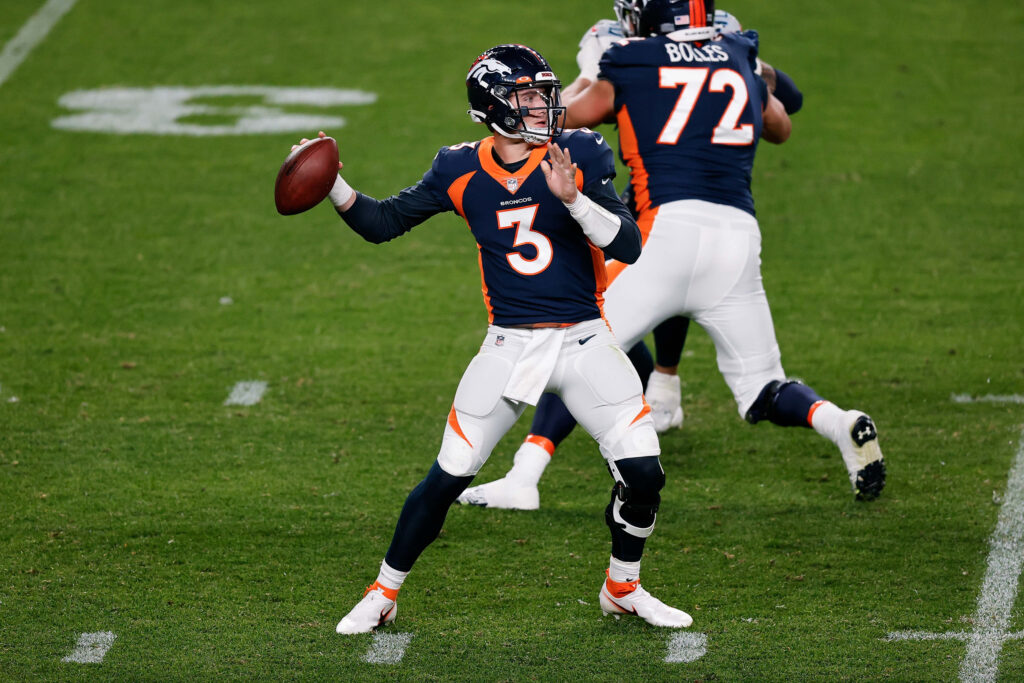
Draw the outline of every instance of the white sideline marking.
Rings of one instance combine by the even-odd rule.
[[[1018,589],[1019,578],[1024,567],[1024,431],[1022,431],[1019,446],[1009,474],[997,525],[990,538],[990,549],[986,571],[973,620],[974,628],[969,632],[931,633],[907,631],[889,633],[886,641],[955,639],[967,642],[967,651],[960,668],[960,681],[994,681],[997,675],[1000,652],[1005,641],[1024,639],[1024,632],[1009,633],[1008,628]]]
[[[77,0],[50,0],[41,8],[26,22],[15,36],[4,47],[3,51],[0,55],[0,84],[1,86],[22,62],[36,45],[42,41],[53,27],[71,8]]]
[[[267,382],[261,381],[245,381],[236,383],[229,396],[225,401],[223,405],[236,405],[249,406],[254,405],[260,401],[267,388]]]
[[[707,635],[702,633],[678,633],[672,636],[668,644],[668,653],[664,661],[668,663],[677,663],[692,662],[704,656],[707,650]]]
[[[955,403],[959,403],[963,404],[970,403],[1007,403],[1024,404],[1024,395],[1017,394],[1007,395],[986,395],[977,397],[973,397],[969,394],[953,394],[950,399]]]
[[[117,636],[113,632],[105,631],[92,633],[82,633],[79,638],[75,650],[70,654],[62,659],[63,662],[84,663],[101,663]]]
[[[413,636],[413,633],[401,633],[397,634],[374,634],[374,638],[370,648],[364,656],[363,661],[368,663],[383,664],[396,664],[400,662]]]

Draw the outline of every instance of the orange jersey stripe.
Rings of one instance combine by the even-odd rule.
[[[477,171],[470,171],[457,179],[449,186],[447,193],[454,205],[457,213],[465,219],[465,215],[463,209],[463,197],[468,183]]]
[[[492,324],[494,320],[494,314],[489,293],[488,287],[486,283],[482,258],[482,249],[478,243],[478,265],[480,270],[481,280],[481,289],[484,301],[488,314],[488,324]]]
[[[624,161],[631,170],[631,176],[630,180],[633,186],[637,213],[641,213],[647,209],[650,203],[648,184],[648,174],[640,155],[636,136],[627,107],[623,105],[617,113],[617,120],[619,128],[619,143]]]

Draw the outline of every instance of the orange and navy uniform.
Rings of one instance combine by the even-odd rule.
[[[451,210],[464,218],[478,245],[483,294],[490,322],[497,325],[570,324],[602,317],[603,294],[606,286],[605,257],[634,262],[640,253],[640,231],[615,192],[612,180],[615,174],[613,152],[601,135],[585,129],[566,131],[552,142],[569,151],[578,168],[575,184],[583,193],[621,219],[619,235],[602,250],[590,243],[563,203],[549,191],[540,163],[548,153],[546,147],[539,147],[521,164],[503,165],[493,150],[493,138],[441,148],[420,182],[381,202],[361,194],[351,208],[341,215],[351,228],[371,242],[382,242],[396,237],[435,214]]]
[[[768,97],[765,82],[754,73],[759,46],[756,31],[723,34],[718,40],[695,43],[676,42],[668,35],[624,40],[611,46],[601,58],[599,77],[613,84],[615,91],[614,108],[619,128],[620,157],[631,170],[631,182],[638,214],[676,200],[695,199],[732,206],[755,215],[750,185],[754,157],[763,126],[762,112]]]

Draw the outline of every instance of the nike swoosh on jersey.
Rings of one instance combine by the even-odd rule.
[[[596,334],[593,334],[586,337],[579,339],[578,342],[581,345],[583,345],[596,336]]]
[[[602,135],[599,134],[595,136],[595,140],[597,144],[601,145],[604,141],[604,139]]]
[[[610,183],[610,178],[605,178],[601,180],[602,184],[607,184],[609,181]]]

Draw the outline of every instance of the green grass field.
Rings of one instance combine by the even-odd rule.
[[[532,514],[456,507],[404,586],[398,621],[384,633],[412,635],[400,663],[367,663],[374,636],[336,636],[333,628],[375,576],[404,498],[432,463],[456,386],[486,329],[474,243],[460,218],[441,215],[387,246],[365,244],[324,205],[287,219],[274,212],[272,180],[291,144],[315,128],[236,135],[129,134],[56,128],[65,94],[96,89],[221,86],[355,89],[377,95],[365,105],[274,104],[291,114],[344,117],[334,129],[352,186],[380,198],[417,181],[440,146],[485,135],[466,115],[464,73],[477,53],[499,42],[524,42],[542,51],[566,83],[576,75],[576,40],[594,20],[611,16],[611,0],[546,3],[124,1],[79,0],[0,86],[0,679],[7,680],[896,680],[954,680],[968,650],[962,639],[886,641],[892,631],[973,632],[990,549],[1011,465],[1023,447],[1024,404],[952,401],[951,397],[1024,395],[1024,127],[1024,6],[1004,0],[977,7],[951,0],[842,3],[737,1],[720,5],[760,32],[763,57],[791,74],[806,96],[787,145],[761,147],[753,184],[764,241],[763,271],[787,371],[844,407],[862,408],[876,419],[889,470],[888,487],[874,504],[854,503],[838,453],[810,430],[751,427],[738,418],[706,335],[694,327],[683,364],[686,423],[661,439],[668,484],[643,568],[644,587],[695,616],[691,633],[706,635],[706,654],[692,662],[666,662],[672,632],[601,616],[596,597],[610,551],[603,513],[611,483],[595,445],[581,432],[564,442],[541,483],[542,509]],[[195,100],[214,109],[183,111],[178,124],[232,127],[242,107],[271,106],[249,91]],[[1000,602],[1011,613],[997,662],[1000,680],[1024,680],[1024,598]],[[117,634],[101,664],[65,663],[81,633]],[[45,0],[0,3],[0,44],[11,40]],[[478,481],[501,477],[529,424],[531,410],[500,444]],[[266,381],[267,392],[256,406],[224,405],[240,381]]]

